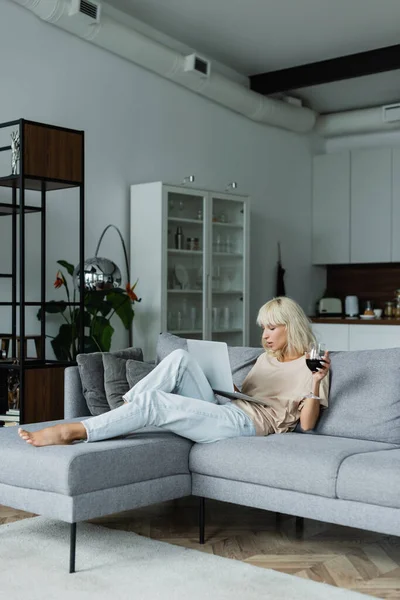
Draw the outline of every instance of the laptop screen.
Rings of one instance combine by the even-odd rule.
[[[234,388],[229,357],[227,344],[224,342],[220,342],[201,340],[196,340],[188,339],[187,344],[190,355],[197,360],[212,388],[232,392]]]

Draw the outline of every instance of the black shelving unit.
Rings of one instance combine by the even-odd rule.
[[[44,308],[46,303],[46,209],[49,192],[70,188],[77,188],[79,199],[79,263],[84,264],[84,132],[22,119],[0,124],[0,128],[18,132],[20,141],[18,174],[6,174],[0,177],[0,187],[11,189],[11,202],[0,202],[0,217],[11,218],[12,238],[11,270],[0,274],[0,278],[11,278],[11,299],[4,300],[0,298],[0,306],[11,306],[10,349],[10,356],[0,360],[0,414],[7,405],[7,394],[4,400],[4,387],[9,370],[16,370],[19,376],[20,394],[20,424],[63,418],[63,382],[64,368],[72,364],[47,359],[45,349],[46,327],[46,316]],[[38,302],[27,302],[25,290],[25,263],[26,219],[32,213],[41,213],[40,260],[40,289]],[[26,356],[25,310],[27,306],[41,307],[40,336],[40,345],[43,350],[43,355],[33,360]],[[28,189],[40,193],[40,206],[31,206],[25,203],[25,193]],[[83,352],[84,329],[82,318],[79,339],[79,351]],[[0,152],[9,152],[11,169],[11,145],[0,146]],[[80,269],[80,289],[84,290],[84,270]],[[84,296],[81,292],[78,304],[82,313],[84,308]],[[20,271],[17,277],[17,260]],[[14,363],[18,353],[18,364]],[[19,313],[17,324],[17,308]]]

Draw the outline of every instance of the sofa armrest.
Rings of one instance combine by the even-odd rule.
[[[75,366],[65,368],[64,379],[64,418],[69,419],[79,417],[90,416],[90,412],[87,406],[86,401],[83,395],[82,386],[78,367]]]

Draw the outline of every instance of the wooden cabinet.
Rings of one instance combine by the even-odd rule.
[[[143,301],[135,308],[136,315],[133,325],[133,345],[142,347],[146,360],[154,360],[158,333],[167,331],[188,338],[207,339],[226,342],[231,346],[248,345],[249,298],[249,197],[208,191],[154,182],[131,186],[131,263],[139,281],[138,288]]]
[[[391,262],[391,208],[392,186],[391,175],[392,171],[391,162],[391,148],[371,148],[373,149],[358,150],[351,152],[351,185],[350,244],[350,262],[355,263]]]
[[[312,222],[312,258],[313,264],[338,264],[350,262],[350,153],[346,151],[333,154],[319,155],[314,158],[313,165],[313,199]]]

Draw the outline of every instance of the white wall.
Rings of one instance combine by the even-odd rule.
[[[239,192],[252,196],[251,239],[251,319],[255,321],[257,308],[274,294],[277,242],[281,241],[287,292],[309,310],[313,309],[316,271],[311,268],[311,154],[308,138],[254,123],[197,95],[41,21],[21,7],[2,0],[0,7],[0,72],[1,76],[0,121],[24,118],[86,130],[86,256],[93,255],[100,233],[108,223],[119,226],[128,242],[129,184],[157,180],[179,184],[186,175],[195,173],[195,186],[223,190],[229,181],[239,182]],[[68,195],[58,194],[49,206],[49,239],[47,259],[49,299],[61,296],[51,288],[58,258],[77,263],[76,196]],[[114,231],[109,231],[103,241],[100,253],[114,259],[122,268],[124,264],[119,242]],[[117,331],[112,345],[116,348],[126,344],[126,332]],[[259,331],[252,325],[251,344],[259,344]],[[6,251],[4,221],[0,226],[2,252]],[[37,277],[33,263],[29,270],[31,279]],[[130,276],[135,279],[135,263]]]

